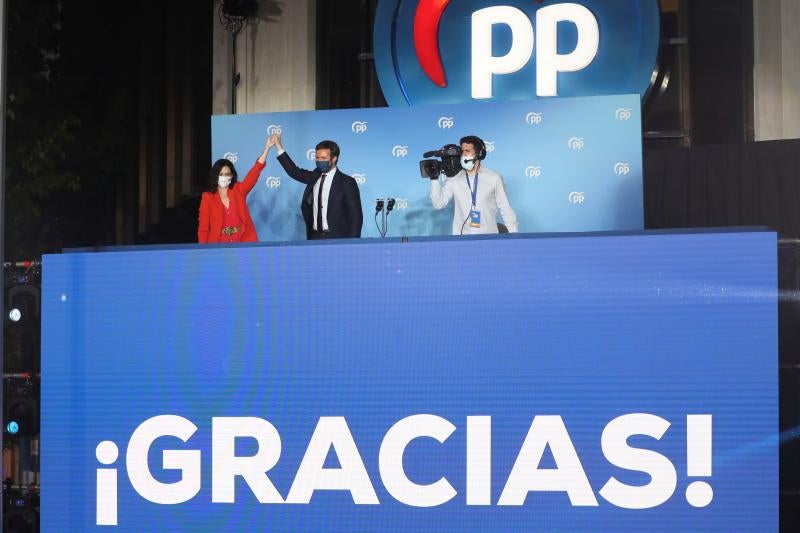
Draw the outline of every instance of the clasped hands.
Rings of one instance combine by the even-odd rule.
[[[275,133],[270,135],[267,141],[267,148],[271,148],[272,146],[276,146],[280,150],[284,150],[281,141],[281,133]]]

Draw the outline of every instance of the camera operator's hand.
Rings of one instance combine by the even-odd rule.
[[[437,160],[429,159],[424,160],[420,161],[420,174],[423,179],[427,178],[431,180],[437,180],[441,172],[441,168],[440,164]]]

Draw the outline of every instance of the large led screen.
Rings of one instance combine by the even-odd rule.
[[[777,533],[777,355],[776,236],[772,232],[699,233],[399,240],[281,245],[199,246],[54,255],[44,259],[42,417],[42,525],[44,531],[157,531],[611,533]]]

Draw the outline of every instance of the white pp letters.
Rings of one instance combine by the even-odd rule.
[[[541,97],[558,95],[557,77],[559,73],[577,72],[586,68],[594,61],[600,47],[600,32],[597,19],[588,8],[575,3],[563,3],[542,7],[536,12],[536,37],[531,21],[522,10],[509,6],[494,6],[478,10],[472,14],[471,93],[473,99],[487,99],[493,96],[492,84],[494,75],[512,74],[521,70],[528,64],[535,51],[536,65],[536,94]],[[574,50],[566,54],[558,54],[558,25],[562,22],[573,23],[577,29],[577,42]],[[503,56],[493,56],[492,30],[495,25],[505,25],[510,29],[512,37],[511,49]]]
[[[529,61],[533,52],[534,44],[534,31],[523,11],[509,6],[494,6],[476,11],[472,16],[472,97],[476,99],[492,98],[492,80],[494,74],[509,74],[521,70]],[[492,31],[495,24],[504,24],[510,28],[512,33],[512,47],[506,55],[499,57],[492,56]]]

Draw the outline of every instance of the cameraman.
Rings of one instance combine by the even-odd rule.
[[[518,232],[517,217],[510,205],[501,175],[481,165],[486,156],[485,143],[478,136],[466,136],[460,139],[462,170],[452,177],[446,178],[442,184],[438,178],[431,179],[430,198],[435,209],[444,209],[449,203],[451,198],[455,198],[455,204],[453,224],[453,235],[472,234],[490,234],[499,232],[496,216],[497,209],[501,212],[503,221],[510,232],[514,233]]]

